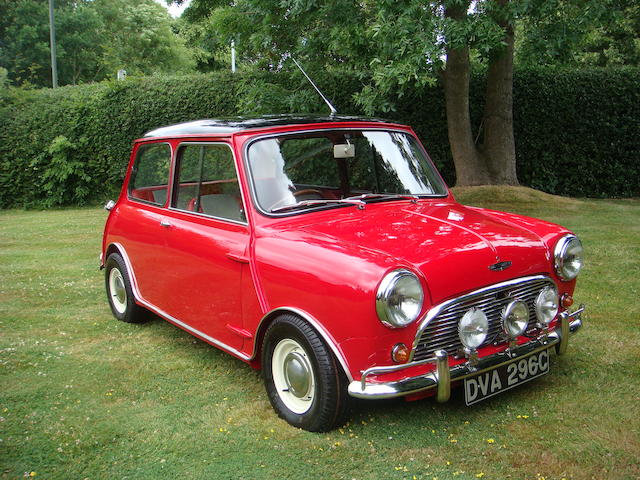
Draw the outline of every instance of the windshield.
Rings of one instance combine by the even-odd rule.
[[[407,133],[387,131],[323,130],[268,138],[253,142],[248,149],[248,163],[257,201],[262,210],[268,213],[286,212],[391,200],[415,200],[423,196],[447,196],[447,190],[428,157],[415,138]]]

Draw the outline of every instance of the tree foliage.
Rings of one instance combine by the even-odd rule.
[[[235,39],[247,64],[265,68],[279,67],[283,54],[295,53],[323,66],[329,63],[356,70],[364,67],[382,64],[389,75],[380,74],[388,80],[397,76],[398,82],[433,81],[434,75],[423,75],[426,67],[434,72],[441,66],[447,43],[460,46],[464,41],[471,47],[472,62],[482,64],[491,52],[502,43],[501,33],[495,22],[499,1],[471,1],[471,8],[464,21],[455,23],[444,19],[444,7],[469,3],[458,0],[421,2],[384,0],[375,2],[343,0],[316,2],[309,0],[286,0],[275,2],[267,0],[192,0],[182,18],[181,30],[198,29],[199,35],[190,37],[191,45],[199,46],[210,55],[227,50],[230,39]],[[528,0],[510,3],[501,16],[509,15],[517,26],[516,43],[516,63],[520,65],[638,65],[640,54],[640,2],[636,0]],[[182,4],[185,0],[166,0],[167,3]],[[390,56],[394,61],[385,63]]]
[[[396,91],[401,95],[411,88],[436,82],[445,63],[447,47],[469,46],[472,66],[485,69],[490,58],[504,48],[504,33],[498,22],[505,19],[516,27],[516,65],[637,65],[640,58],[640,2],[636,0],[531,0],[520,2],[474,1],[448,0],[425,2],[414,0],[386,0],[376,1],[334,0],[323,2],[308,0],[284,0],[276,2],[268,0],[193,0],[181,19],[181,31],[185,32],[190,45],[199,48],[201,57],[218,60],[209,64],[201,62],[198,67],[204,72],[221,67],[220,59],[226,56],[231,39],[235,40],[244,66],[269,70],[293,67],[285,61],[289,54],[303,59],[310,70],[337,69],[363,73],[367,78],[372,72],[374,81],[366,86],[357,98],[370,113],[392,111],[387,92]],[[470,8],[465,16],[456,21],[445,16],[445,8],[470,4]],[[170,3],[183,4],[184,0],[166,0]]]
[[[128,0],[95,0],[95,7],[109,29],[107,36],[108,43],[102,44],[103,54],[102,63],[111,73],[122,67],[129,73],[136,74],[189,72],[193,66],[193,60],[182,39],[173,32],[172,20],[164,8],[151,0],[132,2]]]
[[[134,2],[123,0],[55,0],[55,14],[59,79],[61,85],[95,81],[115,76],[115,72],[122,68],[132,74],[173,73],[192,70],[194,63],[182,39],[172,31],[173,21],[163,7],[150,0],[141,0]],[[51,65],[50,58],[48,0],[0,0],[0,11],[4,12],[0,18],[0,66],[7,69],[9,79],[16,85],[47,86],[51,85]]]
[[[526,65],[583,65],[587,66],[626,65],[640,65],[640,2],[636,0],[535,0],[537,15],[523,18],[518,27],[518,39],[516,56],[519,63]]]

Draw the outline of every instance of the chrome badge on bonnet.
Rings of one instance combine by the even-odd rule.
[[[509,261],[501,261],[503,262],[498,262],[489,266],[488,268],[493,271],[501,271],[505,270],[511,266],[513,262]]]

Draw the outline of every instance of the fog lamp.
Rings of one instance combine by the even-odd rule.
[[[535,301],[535,308],[538,321],[542,324],[547,325],[551,323],[558,313],[558,292],[555,286],[548,286],[541,290]]]
[[[515,300],[508,304],[505,308],[502,315],[502,321],[503,329],[508,336],[513,339],[523,334],[526,330],[529,320],[529,310],[527,306],[523,301]]]
[[[458,331],[460,340],[464,346],[470,349],[476,349],[485,341],[489,330],[488,319],[483,311],[474,307],[468,310],[463,316],[458,325]]]

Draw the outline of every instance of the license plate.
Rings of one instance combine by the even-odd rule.
[[[544,350],[532,355],[516,360],[513,362],[473,377],[464,380],[465,399],[466,405],[470,405],[474,404],[548,373],[549,369],[549,350]]]

